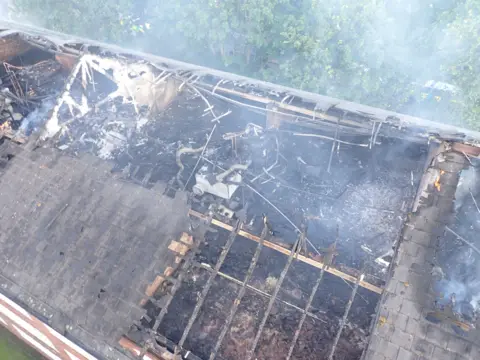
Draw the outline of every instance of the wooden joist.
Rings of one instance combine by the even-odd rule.
[[[193,244],[193,237],[187,233],[183,232],[178,240],[172,240],[167,248],[176,254],[175,263],[178,267],[186,253],[192,248]],[[147,303],[149,298],[152,298],[165,280],[169,277],[172,277],[175,273],[176,269],[170,266],[165,269],[162,275],[157,275],[153,282],[149,285],[147,287],[145,291],[146,298],[143,298],[140,302],[140,306],[145,306]]]
[[[326,272],[341,278],[354,284],[357,282],[357,278],[332,267],[330,267],[325,269]],[[323,269],[324,263],[300,254],[297,257],[298,260],[308,264],[319,269]],[[263,241],[264,246],[275,250],[288,256],[291,250],[266,240]],[[382,294],[383,289],[375,285],[369,283],[365,281],[361,281],[358,285],[378,294]],[[233,231],[233,226],[216,219],[212,219],[211,224],[229,231]],[[241,236],[256,242],[260,242],[260,237],[249,233],[241,229],[237,234]],[[205,215],[193,210],[189,210],[189,215],[205,220],[208,218]]]
[[[177,241],[172,241],[168,247],[168,249],[179,254],[183,256],[188,252],[190,248],[188,246]]]
[[[165,277],[161,275],[157,275],[153,283],[148,286],[145,292],[146,295],[150,297],[152,297],[160,286],[165,280]]]

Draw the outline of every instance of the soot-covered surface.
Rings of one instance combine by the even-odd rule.
[[[292,244],[297,235],[289,220],[299,227],[301,223],[305,223],[309,240],[318,248],[327,248],[336,237],[336,229],[339,228],[336,264],[360,269],[364,260],[373,259],[389,250],[397,239],[405,214],[409,211],[424,165],[426,146],[375,136],[375,145],[368,137],[340,133],[337,143],[318,137],[320,133],[299,126],[282,124],[279,129],[266,129],[266,118],[256,110],[228,103],[212,96],[201,97],[192,87],[173,82],[180,91],[167,106],[154,112],[134,100],[120,97],[103,101],[112,92],[123,86],[94,71],[91,83],[83,91],[80,79],[74,81],[69,95],[80,104],[84,93],[91,109],[83,116],[74,114],[64,105],[60,108],[59,121],[63,129],[62,134],[53,144],[71,155],[89,153],[114,162],[114,170],[124,179],[148,187],[176,179],[173,184],[182,188],[187,179],[186,189],[191,189],[195,181],[192,171],[197,162],[198,154],[183,154],[180,161],[186,166],[180,174],[175,154],[179,148],[201,148],[212,134],[197,171],[204,166],[210,166],[209,172],[218,173],[234,164],[251,164],[243,174],[244,183],[226,206],[237,212],[243,210],[246,224],[258,234],[262,226],[261,214],[267,214],[275,235],[284,242]],[[8,88],[14,94],[16,84],[37,95],[30,101],[16,135],[26,135],[41,128],[54,104],[53,98],[60,90],[59,81],[65,78],[72,64],[64,59],[56,59],[39,52],[12,60],[13,65],[20,61],[23,66],[11,69],[16,77],[9,76]],[[287,220],[267,202],[252,191],[250,187],[258,191],[287,216]],[[381,278],[384,268],[376,266],[366,272]],[[211,121],[213,114],[218,116],[230,112],[217,123]],[[311,246],[307,252],[318,255]],[[363,145],[367,147],[349,145],[344,142]],[[236,141],[230,140],[233,132]],[[211,106],[205,106],[205,98]]]
[[[398,236],[405,214],[409,211],[424,165],[426,146],[382,138],[372,149],[342,144],[331,151],[333,141],[294,135],[299,128],[265,129],[265,117],[250,111],[211,100],[217,116],[232,111],[218,123],[196,171],[206,165],[211,173],[218,173],[234,164],[251,163],[243,178],[248,185],[240,187],[226,206],[238,212],[243,209],[247,223],[254,232],[259,233],[262,226],[261,215],[267,213],[276,237],[290,244],[296,239],[295,230],[288,221],[248,187],[253,187],[275,205],[298,227],[304,220],[307,224],[309,240],[318,247],[325,248],[332,243],[338,226],[340,230],[337,263],[359,268],[363,259],[379,256],[389,250]],[[58,146],[73,154],[89,152],[115,161],[115,170],[125,178],[149,187],[158,182],[167,182],[178,176],[181,186],[190,178],[187,189],[191,189],[196,180],[191,175],[199,155],[183,154],[181,161],[185,167],[179,176],[175,153],[182,147],[197,149],[204,145],[214,125],[202,99],[195,94],[185,91],[165,111],[150,118],[135,114],[132,105],[111,102],[97,111],[69,124],[67,134],[59,141]],[[246,132],[236,138],[234,152],[231,140],[225,140],[226,134]],[[363,138],[354,139],[358,143],[365,142]],[[308,252],[315,253],[311,247]]]
[[[468,322],[475,324],[477,328],[479,324],[480,286],[478,261],[480,256],[480,240],[477,235],[480,230],[480,211],[478,207],[480,190],[479,183],[478,161],[474,160],[469,169],[463,171],[460,178],[460,182],[455,195],[456,199],[455,206],[456,214],[454,223],[449,229],[439,245],[437,252],[438,269],[437,280],[434,286],[438,296],[438,307],[453,305],[454,311]],[[468,336],[476,337],[476,333]]]
[[[289,248],[298,236],[296,229],[304,223],[310,243],[304,255],[325,261],[332,244],[336,243],[333,266],[355,277],[364,271],[368,282],[382,287],[385,280],[385,267],[373,260],[391,249],[398,237],[406,216],[410,210],[424,166],[427,146],[379,137],[369,144],[369,137],[339,134],[338,141],[332,144],[333,134],[326,133],[330,138],[299,126],[282,124],[279,128],[267,128],[265,115],[241,106],[232,105],[210,96],[202,97],[188,85],[167,106],[156,113],[125,98],[102,100],[119,86],[95,71],[95,85],[83,90],[80,81],[73,82],[70,96],[80,104],[84,93],[92,107],[85,115],[72,114],[66,106],[60,107],[59,118],[63,133],[46,143],[37,142],[37,146],[56,147],[71,156],[83,158],[87,154],[111,161],[115,177],[129,184],[136,183],[140,192],[147,194],[146,188],[163,188],[167,183],[178,190],[191,190],[195,182],[194,169],[217,174],[236,164],[249,165],[242,173],[242,183],[231,199],[222,200],[209,195],[191,196],[191,206],[203,212],[221,205],[234,211],[234,217],[241,219],[246,230],[259,235],[264,224],[261,217],[266,216],[271,227],[270,240]],[[264,329],[255,355],[263,359],[281,359],[287,352],[313,285],[321,271],[294,259]],[[249,285],[260,291],[248,289],[221,349],[221,356],[226,359],[242,359],[255,334],[268,303],[268,296],[262,293],[271,294],[288,257],[271,249],[263,248]],[[314,316],[306,316],[292,359],[327,358],[354,285],[327,273],[312,303],[311,312]],[[239,284],[218,276],[184,346],[203,358],[209,354],[223,322],[239,289]],[[359,359],[366,340],[369,325],[379,296],[360,286],[338,344],[335,359]],[[197,266],[190,268],[158,333],[177,343],[210,272]],[[255,242],[237,237],[220,271],[242,282],[255,249]],[[48,85],[38,83],[37,93],[47,96],[35,102],[36,112],[29,108],[17,133],[23,136],[41,128],[52,106],[51,95],[60,92],[55,81],[54,93],[43,93]],[[209,232],[195,260],[213,267],[228,236],[224,230]],[[19,83],[23,86],[29,83],[29,76],[44,73],[37,64],[23,69],[16,69]],[[208,142],[198,162],[199,151],[177,156],[179,149],[198,149]],[[186,216],[185,205],[169,210],[173,218]],[[153,270],[143,279],[143,284],[152,281]],[[144,208],[146,218],[158,212]],[[152,319],[158,314],[155,309],[147,308]],[[165,265],[157,258],[151,268]],[[66,77],[59,67],[54,76]],[[142,255],[150,251],[139,244]],[[225,114],[217,123],[212,118]],[[52,58],[48,64],[58,66]]]
[[[203,99],[193,92],[185,90],[162,112],[148,116],[142,107],[137,115],[132,105],[113,100],[68,125],[68,131],[56,142],[56,146],[75,156],[86,152],[114,162],[114,170],[120,178],[148,188],[167,181],[175,188],[190,190],[195,183],[191,175],[198,161],[198,155],[185,154],[180,158],[184,169],[179,173],[177,150],[183,148],[198,149],[210,139],[197,169],[209,167],[208,171],[217,174],[235,164],[250,164],[242,174],[244,183],[229,201],[220,201],[209,195],[192,198],[194,207],[204,212],[213,204],[226,206],[242,219],[247,230],[259,235],[263,226],[262,215],[267,215],[273,233],[272,240],[290,247],[298,236],[290,221],[299,227],[302,222],[308,226],[307,237],[320,253],[309,247],[306,254],[323,260],[327,248],[337,239],[335,266],[357,277],[361,268],[367,273],[367,281],[382,286],[386,269],[373,260],[391,249],[399,235],[405,217],[411,206],[424,166],[426,146],[389,139],[378,139],[371,149],[342,143],[332,148],[332,141],[310,136],[295,135],[299,128],[288,126],[277,129],[266,129],[265,116],[211,99],[216,116],[232,111],[215,125]],[[303,308],[320,271],[295,260],[282,285],[272,314],[268,319],[255,355],[265,358],[278,358],[287,353],[302,312],[284,303]],[[292,359],[309,359],[328,355],[354,285],[326,273],[312,305],[316,318],[307,317],[293,354]],[[207,358],[240,285],[217,277],[184,346],[202,358]],[[269,299],[253,290],[248,290],[221,349],[221,357],[228,359],[241,359],[254,337]],[[336,359],[359,359],[367,338],[368,328],[378,300],[378,295],[360,287],[337,346]],[[178,342],[192,312],[208,273],[204,270],[195,268],[188,273],[159,329],[159,333],[174,342]],[[288,257],[264,248],[251,280],[251,286],[268,293],[268,287],[277,280]],[[249,240],[237,238],[221,271],[242,281],[254,251]],[[207,241],[209,247],[221,247],[228,237],[220,232]],[[208,251],[200,252],[198,261],[214,266],[215,260]],[[363,137],[347,137],[348,142],[364,144],[369,142]],[[103,98],[102,91],[112,91],[107,86],[103,89],[97,85],[95,98]],[[236,133],[235,143],[229,138],[232,133]],[[63,116],[70,118],[68,111],[64,109]],[[154,311],[149,318],[159,314]]]
[[[221,273],[240,279],[240,283],[233,282],[227,277],[217,275],[186,341],[183,346],[202,359],[208,359],[229,314],[246,273],[239,269],[250,260],[253,253],[250,240],[238,237],[235,241],[236,247],[231,249],[229,256],[220,269]],[[221,359],[244,359],[253,342],[281,272],[287,262],[287,257],[271,249],[263,248],[258,262],[241,303],[217,355]],[[313,271],[300,262],[295,260],[282,286],[264,328],[255,353],[257,358],[268,359],[284,359],[289,350],[313,284],[320,271]],[[327,358],[330,351],[333,340],[339,329],[338,319],[343,316],[351,290],[348,286],[331,276],[326,276],[309,310],[313,316],[307,316],[291,359]],[[181,288],[176,293],[158,332],[175,343],[179,342],[208,279],[211,273],[205,267],[206,263],[213,269],[228,238],[228,232],[220,230],[206,233],[205,240],[195,258],[199,265],[188,269]],[[335,359],[359,359],[366,340],[366,331],[379,296],[368,291],[360,291],[356,297],[336,351]],[[153,318],[159,314],[153,307],[149,307],[148,317]]]

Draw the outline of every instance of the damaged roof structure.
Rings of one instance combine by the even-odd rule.
[[[477,175],[480,133],[466,129],[344,101],[113,46],[17,24],[0,22],[0,127],[1,239],[0,292],[98,359],[364,359],[479,359],[478,329],[480,292],[476,260],[480,253],[474,235],[479,223]],[[71,359],[67,353],[44,341],[43,354],[48,358]],[[13,318],[0,305],[0,321],[8,327]]]

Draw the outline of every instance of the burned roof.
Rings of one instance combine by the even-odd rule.
[[[466,129],[363,105],[273,84],[237,75],[181,62],[90,40],[14,23],[2,21],[0,27],[4,29],[0,37],[5,38],[13,36],[23,39],[22,46],[32,46],[56,54],[60,53],[78,56],[84,53],[94,54],[115,61],[120,64],[148,63],[160,72],[171,73],[182,82],[194,82],[198,90],[233,103],[238,102],[250,108],[265,112],[282,114],[285,121],[293,122],[308,127],[318,128],[333,134],[338,126],[340,133],[384,136],[408,139],[411,137],[420,141],[431,140],[449,140],[477,144],[480,138],[480,133]],[[270,109],[267,104],[275,105]]]
[[[379,310],[395,311],[395,299],[413,304],[401,314],[412,319],[416,306],[432,308],[429,314],[438,315],[435,303],[418,295],[431,283],[431,258],[438,257],[431,242],[451,219],[455,191],[461,171],[476,164],[480,133],[322,96],[49,31],[8,23],[0,23],[1,88],[0,117],[3,142],[0,146],[2,203],[1,276],[3,291],[99,357],[111,359],[144,354],[164,359],[280,359],[351,359],[387,357],[392,347],[399,354],[418,354],[412,346],[397,344],[391,334],[381,334],[381,326],[394,321]],[[445,336],[462,336],[473,345],[476,316],[457,310],[434,326],[449,328]],[[405,322],[404,334],[421,338],[418,328],[408,330]],[[472,292],[461,299],[469,304]],[[472,199],[478,194],[471,185]]]

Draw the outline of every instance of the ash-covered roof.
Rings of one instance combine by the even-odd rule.
[[[431,144],[441,143],[451,151],[451,143],[476,145],[480,138],[477,132],[364,106],[133,51],[16,24],[0,23],[0,54],[2,58],[0,104],[2,189],[8,188],[3,197],[2,223],[5,227],[0,248],[7,266],[0,270],[6,293],[41,315],[58,330],[67,333],[102,358],[120,357],[119,336],[124,335],[138,344],[137,352],[150,351],[161,358],[210,359],[278,358],[301,359],[359,359],[369,339],[371,319],[377,314],[374,326],[382,322],[375,306],[384,305],[404,233],[425,185],[440,191],[440,179],[425,178],[431,161]],[[472,163],[480,151],[475,146],[464,146],[453,151]],[[460,323],[473,327],[473,321],[458,313]],[[449,214],[452,199],[438,206]]]
[[[119,359],[118,351],[109,350],[133,323],[141,318],[144,312],[140,305],[146,287],[162,269],[169,255],[166,249],[170,241],[185,229],[187,221],[186,199],[178,196],[174,199],[162,196],[160,189],[149,190],[111,177],[109,164],[88,155],[75,159],[54,149],[44,148],[31,152],[6,140],[0,147],[2,162],[0,179],[2,202],[2,236],[0,244],[1,262],[0,280],[2,292],[14,299],[62,333],[71,337],[101,358]]]

